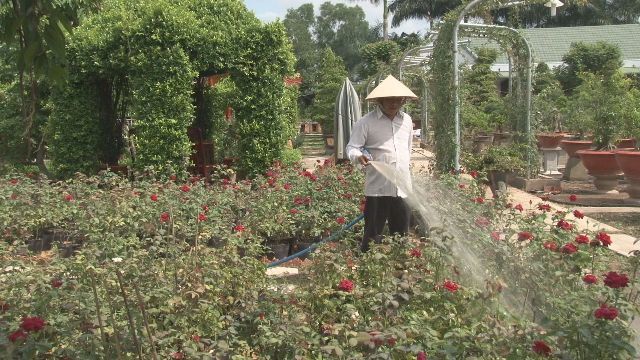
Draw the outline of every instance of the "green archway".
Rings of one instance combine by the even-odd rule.
[[[161,172],[178,172],[187,168],[191,151],[186,129],[195,122],[208,121],[196,98],[202,94],[203,78],[213,74],[229,74],[236,91],[234,99],[234,137],[238,150],[239,166],[246,174],[261,171],[278,158],[295,129],[294,98],[286,88],[283,79],[293,73],[294,56],[283,25],[279,22],[264,25],[238,0],[147,0],[132,2],[125,0],[107,0],[101,12],[87,19],[71,37],[69,47],[69,81],[67,86],[53,93],[52,110],[49,126],[52,164],[59,174],[66,175],[76,171],[94,172],[100,164],[116,161],[123,147],[122,129],[128,119],[134,119],[129,132],[136,145],[134,168],[141,169],[150,166]]]

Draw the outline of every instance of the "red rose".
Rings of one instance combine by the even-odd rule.
[[[202,205],[202,207],[201,207],[204,212],[206,213],[210,210],[209,209],[208,205]]]
[[[572,203],[573,202],[577,201],[577,196],[575,194],[571,194],[569,197],[569,199]]]
[[[352,292],[354,288],[354,283],[350,280],[346,279],[342,279],[339,284],[338,287],[339,290],[346,292]]]
[[[500,241],[501,239],[501,233],[498,231],[492,231],[490,235],[492,239],[496,241]]]
[[[585,274],[582,279],[585,284],[596,284],[598,280],[597,276],[593,274]]]
[[[476,179],[478,176],[479,175],[477,171],[473,170],[475,171],[471,171],[470,170],[469,175],[473,177],[472,178]]]
[[[572,243],[568,243],[564,245],[563,244],[562,251],[563,253],[568,254],[572,254],[576,252],[578,250],[576,245]]]
[[[336,222],[341,225],[345,224],[346,220],[345,218],[341,216],[341,217],[336,218]]]
[[[194,335],[196,334],[192,335],[191,339],[195,342],[200,342],[201,338],[199,335]]]
[[[457,291],[459,289],[459,285],[456,283],[450,280],[446,280],[443,285],[445,289],[453,293]]]
[[[604,232],[600,232],[596,235],[596,239],[600,241],[603,246],[608,247],[612,242],[610,235]]]
[[[50,281],[50,285],[54,288],[59,288],[63,285],[63,281],[62,281],[59,279],[53,279]]]
[[[618,288],[627,287],[628,285],[629,280],[626,274],[619,274],[613,271],[606,274],[605,273],[604,284],[607,286],[611,288]]]
[[[168,222],[170,219],[170,214],[167,212],[163,212],[160,217],[161,222]]]
[[[243,232],[246,228],[242,224],[238,224],[234,226],[233,229],[236,232]]]
[[[458,185],[459,189],[465,189],[466,187],[466,185],[464,184],[460,184]]]
[[[185,184],[180,187],[181,192],[182,191],[185,192],[189,192],[191,188],[186,184]]]
[[[548,204],[538,204],[538,209],[546,212],[551,211],[551,206]]]
[[[417,247],[415,247],[411,249],[409,253],[412,257],[420,258],[422,255],[421,249]]]
[[[614,307],[613,306],[609,307],[605,304],[601,304],[599,308],[595,310],[594,315],[596,319],[601,319],[614,320],[618,315],[618,310]]]
[[[71,194],[65,194],[64,196],[64,200],[68,202],[73,201],[74,198],[73,197]]]
[[[19,329],[13,332],[9,335],[8,336],[9,341],[14,342],[18,341],[19,340],[26,340],[28,335],[28,334],[23,331],[22,329]]]
[[[535,342],[534,340],[532,347],[532,351],[537,354],[545,356],[550,356],[551,354],[551,349],[544,341],[540,340],[536,340]]]
[[[474,202],[480,204],[484,203],[484,198],[482,197],[477,197],[471,200]]]
[[[291,208],[293,209],[290,209],[289,213],[293,215],[298,214],[299,212],[299,210],[295,208]]]
[[[514,209],[520,211],[518,212],[522,212],[524,210],[522,205],[520,204],[518,204],[514,206]]]
[[[557,251],[558,247],[558,245],[554,242],[552,241],[548,241],[543,244],[543,247],[552,251]]]
[[[205,214],[203,213],[199,213],[198,217],[198,221],[200,221],[201,222],[206,220],[207,218]]]
[[[18,184],[18,179],[11,179],[9,180],[10,184],[14,185]]]
[[[151,201],[155,201],[154,202],[158,201],[158,195],[156,194],[152,194],[150,197]]]
[[[580,244],[587,244],[591,241],[590,240],[587,235],[583,234],[580,234],[576,236],[575,241]]]
[[[23,330],[36,332],[41,330],[45,325],[45,321],[41,318],[37,316],[33,316],[35,317],[25,317],[23,318],[20,326]]]
[[[171,355],[172,359],[177,360],[181,360],[185,358],[185,355],[181,352],[173,352]]]
[[[565,220],[559,220],[556,225],[557,227],[567,231],[569,231],[573,228],[572,224],[571,224]]]
[[[478,217],[477,219],[476,217],[475,223],[477,226],[482,228],[486,227],[490,225],[490,222],[487,218],[483,217]]]
[[[170,175],[169,178],[171,181],[175,181],[177,178],[177,176],[175,175]]]
[[[534,238],[532,233],[531,233],[527,231],[522,231],[518,233],[518,240],[522,241],[531,240]]]
[[[420,351],[420,353],[419,351],[416,357],[416,360],[426,360],[428,359],[426,353],[424,351]]]
[[[286,190],[290,190],[292,187],[293,186],[289,183],[285,183],[283,186],[284,189]]]
[[[582,213],[582,212],[578,210],[574,210],[573,213],[574,217],[578,218],[579,219],[583,219],[584,217],[584,213]]]

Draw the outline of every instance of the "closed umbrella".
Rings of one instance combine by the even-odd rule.
[[[337,160],[349,159],[346,152],[346,145],[348,144],[352,128],[355,122],[359,120],[361,116],[360,103],[358,95],[355,89],[347,77],[346,78],[336,99],[334,121],[335,156]]]

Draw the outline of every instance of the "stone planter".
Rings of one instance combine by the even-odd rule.
[[[485,150],[490,147],[493,143],[493,139],[494,139],[493,135],[477,135],[474,137],[473,144],[473,151],[477,153]]]
[[[623,150],[614,152],[617,163],[624,173],[625,178],[627,182],[627,191],[632,199],[640,200],[640,151],[630,151]]]
[[[588,140],[585,141],[581,140],[562,140],[560,143],[560,147],[567,153],[568,157],[563,174],[563,180],[569,180],[580,181],[588,179],[587,171],[580,158],[576,153],[579,150],[589,150],[592,145],[592,141]]]
[[[579,150],[577,152],[589,174],[595,178],[593,182],[597,190],[601,192],[608,192],[613,193],[618,184],[618,178],[623,172],[617,164],[615,152],[609,151]]]

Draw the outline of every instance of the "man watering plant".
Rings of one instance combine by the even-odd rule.
[[[365,190],[366,201],[364,213],[365,227],[361,247],[362,252],[368,252],[370,241],[380,242],[383,229],[387,222],[390,234],[398,234],[403,236],[409,231],[410,211],[405,199],[408,195],[397,187],[396,177],[402,178],[410,187],[410,160],[413,124],[410,116],[400,110],[407,99],[416,99],[417,97],[409,88],[390,75],[375,88],[365,99],[377,101],[377,107],[354,124],[349,142],[346,147],[349,159],[354,163],[363,165],[366,171]],[[379,163],[383,163],[388,166],[374,166]],[[381,171],[382,168],[386,170],[384,175]],[[391,177],[387,172],[391,172]]]

